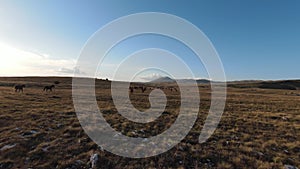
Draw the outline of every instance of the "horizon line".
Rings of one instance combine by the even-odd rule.
[[[104,80],[108,79],[108,81],[129,82],[130,81],[119,80],[115,80],[103,77],[83,77],[85,76],[80,77],[59,75],[43,75],[35,76],[37,75],[15,76],[5,76],[1,75],[0,78],[86,78],[93,79]],[[278,81],[295,80],[300,80],[300,78],[289,78],[285,79],[281,78],[283,79],[246,79],[230,80],[222,81],[225,82],[234,82],[251,81]],[[172,79],[175,80],[207,80],[211,82],[223,82],[221,81],[204,78],[194,78],[196,79],[190,78],[182,78],[178,79]],[[142,81],[131,81],[134,82],[144,82]],[[153,81],[153,80],[149,81],[146,81],[145,83]],[[166,78],[164,77],[159,77],[162,78]],[[171,79],[173,78],[168,77]],[[157,79],[159,79],[158,77]],[[156,80],[155,78],[154,80]]]

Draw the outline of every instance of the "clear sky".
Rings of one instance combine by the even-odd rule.
[[[194,1],[174,0],[123,0],[95,1],[63,0],[46,0],[42,1],[36,0],[0,0],[0,76],[61,75],[67,76],[72,74],[77,59],[83,46],[92,34],[107,23],[122,16],[139,12],[158,12],[169,13],[184,18],[195,25],[204,32],[214,45],[223,63],[226,75],[228,80],[265,79],[300,79],[300,0],[243,0]],[[194,64],[192,53],[176,41],[163,37],[151,35],[140,37],[134,37],[115,47],[116,51],[111,51],[102,72],[100,68],[99,76],[105,78],[111,78],[110,72],[116,67],[111,66],[133,52],[144,48],[157,47],[169,50],[179,55],[188,64],[198,77],[208,78],[203,67],[198,64]],[[150,75],[157,77],[155,72]]]

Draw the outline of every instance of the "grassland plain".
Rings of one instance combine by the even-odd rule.
[[[210,106],[210,84],[199,84],[201,102],[197,121],[185,139],[171,150],[157,156],[143,159],[135,159],[120,157],[104,150],[90,139],[83,130],[77,118],[72,101],[72,93],[71,78],[55,77],[40,77],[8,78],[2,77],[0,81],[0,168],[91,168],[90,158],[92,154],[99,154],[99,159],[96,166],[100,168],[282,168],[286,165],[300,167],[300,90],[280,89],[263,89],[256,86],[244,87],[248,82],[240,82],[229,85],[225,111],[215,133],[203,144],[198,144],[198,138],[205,119]],[[110,81],[96,80],[96,93],[98,104],[107,122],[116,130],[129,137],[148,137],[159,134],[169,128],[175,122],[180,106],[180,92],[165,90],[168,100],[166,108],[162,115],[154,121],[146,124],[133,123],[120,115],[114,106],[110,91]],[[137,91],[129,95],[133,104],[138,110],[146,110],[150,105],[148,100],[149,90],[145,92]],[[53,92],[43,92],[43,86],[52,84],[56,81],[60,81]],[[14,84],[25,84],[26,86],[23,93],[14,92]],[[177,86],[173,84],[159,84],[163,86]]]

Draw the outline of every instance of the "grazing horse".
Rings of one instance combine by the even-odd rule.
[[[15,92],[22,92],[23,94],[23,88],[25,88],[25,85],[16,85],[15,88]]]
[[[144,92],[145,92],[147,88],[145,87],[140,87],[140,88],[144,94]]]
[[[134,87],[129,87],[130,91],[130,93],[133,93],[134,89]]]
[[[52,91],[53,87],[54,88],[56,87],[53,85],[49,86],[45,86],[43,90],[44,91],[48,92],[46,91]]]

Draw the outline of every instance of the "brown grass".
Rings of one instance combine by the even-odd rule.
[[[109,152],[103,151],[85,134],[80,125],[73,108],[71,92],[71,78],[56,78],[0,78],[0,135],[0,149],[7,145],[15,145],[14,147],[4,150],[0,150],[0,168],[90,168],[89,157],[94,153],[98,153],[100,157],[98,163],[99,168],[282,168],[286,164],[300,167],[300,99],[300,90],[282,90],[251,88],[228,88],[228,97],[224,114],[218,128],[209,140],[202,144],[198,144],[198,138],[210,105],[210,91],[208,85],[200,85],[201,106],[198,119],[190,132],[184,140],[169,151],[160,155],[144,159],[133,159],[120,157]],[[153,122],[146,124],[133,123],[120,115],[114,106],[110,96],[109,81],[97,81],[97,100],[104,116],[114,129],[125,135],[133,137],[149,137],[160,133],[169,128],[177,117],[180,97],[178,92],[165,91],[168,98],[168,105],[163,115]],[[143,93],[138,92],[131,95],[131,100],[135,107],[141,110],[149,109],[148,92]],[[55,80],[62,82],[56,86],[55,91],[46,93],[42,91],[44,85],[52,84]],[[24,93],[14,93],[13,84],[27,84]],[[143,130],[144,132],[133,133],[134,130]]]

